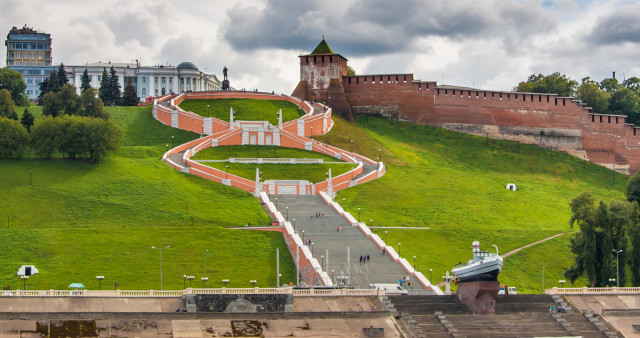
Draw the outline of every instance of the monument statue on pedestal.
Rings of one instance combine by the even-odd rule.
[[[223,69],[223,75],[224,79],[222,83],[222,90],[230,90],[230,87],[228,77],[228,69],[225,65]]]

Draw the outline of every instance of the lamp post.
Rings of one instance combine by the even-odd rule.
[[[225,165],[226,170],[225,173],[225,179],[228,179],[228,165]]]
[[[311,136],[313,136],[313,126],[310,127],[311,132]]]
[[[325,268],[324,267],[324,255],[321,255],[321,263],[322,261],[321,267]]]
[[[277,210],[278,204],[278,199],[279,198],[275,197],[275,204]]]
[[[296,220],[294,217],[293,222],[294,233],[296,233]]]
[[[207,264],[207,255],[209,250],[208,249],[204,251],[204,276],[206,279],[207,266],[206,268]]]
[[[387,235],[388,231],[383,232],[385,233],[385,244],[387,241]]]
[[[206,288],[206,283],[208,280],[208,278],[206,277],[202,277],[201,279],[203,282],[203,288]]]
[[[192,280],[196,279],[195,278],[195,276],[187,276],[186,279],[190,281],[190,289],[192,286]]]
[[[401,247],[401,243],[398,243],[398,254],[400,257]]]
[[[379,147],[378,152],[378,158],[380,162],[381,160],[381,150]]]
[[[210,105],[207,105],[207,117],[209,117],[210,116],[209,111]]]
[[[282,274],[278,274],[277,288],[278,287],[282,286],[281,285],[281,280]]]
[[[255,287],[255,285],[257,282],[257,280],[250,280],[250,282],[252,285],[252,287]]]
[[[186,289],[186,277],[188,276],[184,275],[183,276],[183,289]]]
[[[413,263],[414,273],[416,270],[416,262],[415,264],[416,260],[416,256],[414,254],[413,259]]]
[[[311,244],[311,245],[312,257],[313,255],[313,248],[314,242],[309,243]]]
[[[305,236],[305,232],[303,229],[302,231],[302,235],[303,243],[305,243],[304,234]]]
[[[617,250],[613,249],[613,252],[616,253],[616,258],[617,256],[616,263],[617,270],[616,273],[616,277],[617,287],[619,287],[619,253],[623,252],[623,250]]]
[[[228,283],[229,283],[229,279],[223,279],[222,281],[224,285],[225,289]]]
[[[544,282],[545,274],[545,266],[543,266],[542,275],[542,291],[544,295],[545,286],[544,284],[545,280]]]
[[[358,208],[357,211],[358,209],[358,223],[360,220],[360,210],[362,209]]]
[[[560,285],[561,283],[561,289],[566,281],[564,280],[559,280]]]
[[[287,205],[286,210],[286,219],[288,222],[289,218],[289,211],[288,211],[289,209]]]
[[[353,147],[354,141],[352,140],[354,139],[350,140],[351,148],[351,152],[353,155]]]
[[[26,290],[26,280],[30,279],[29,278],[29,276],[23,275],[21,277],[23,281],[23,290]]]
[[[172,134],[171,139],[171,149],[175,148],[174,147],[174,137]]]
[[[163,289],[163,275],[162,268],[163,270],[162,261],[162,255],[163,249],[167,248],[171,248],[168,245],[164,247],[152,247],[152,249],[159,249],[160,251],[160,276],[161,288],[161,292]]]
[[[373,221],[374,220],[370,219],[370,226],[373,226]]]
[[[99,290],[101,290],[101,283],[104,278],[104,276],[96,276],[96,278],[99,282]]]
[[[432,269],[431,268],[429,269],[430,275],[430,281],[432,281]]]
[[[616,283],[616,279],[614,278],[609,278],[609,281],[612,285],[615,281]]]

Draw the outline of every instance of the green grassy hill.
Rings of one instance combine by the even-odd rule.
[[[271,221],[256,198],[239,190],[176,171],[160,160],[173,136],[176,145],[195,138],[196,134],[164,126],[151,118],[151,107],[116,107],[108,109],[124,134],[121,148],[96,165],[82,161],[25,159],[18,161],[0,161],[0,213],[5,221],[1,223],[0,230],[4,250],[0,258],[0,286],[22,289],[22,281],[15,275],[21,264],[33,264],[42,272],[29,280],[28,287],[32,289],[64,289],[72,282],[81,282],[92,288],[97,288],[95,275],[105,275],[105,286],[118,281],[122,289],[159,289],[159,253],[150,247],[168,245],[172,247],[164,252],[164,289],[183,288],[182,275],[204,276],[204,250],[209,250],[207,276],[211,281],[207,286],[220,286],[223,278],[231,279],[229,286],[248,287],[250,279],[257,279],[262,286],[276,286],[275,249],[280,248],[283,279],[287,283],[294,279],[294,267],[280,233],[234,230],[225,228],[247,225],[269,225]]]
[[[570,216],[569,201],[583,191],[592,190],[599,199],[622,199],[628,177],[562,153],[506,141],[487,140],[482,138],[427,126],[381,119],[359,118],[356,125],[337,119],[334,128],[329,134],[316,138],[349,150],[350,140],[354,139],[354,150],[371,158],[381,157],[388,166],[388,173],[380,179],[339,192],[337,200],[342,201],[346,210],[356,214],[357,207],[361,209],[361,220],[370,225],[388,227],[429,227],[429,230],[407,230],[387,229],[374,229],[378,234],[397,250],[400,245],[401,255],[412,262],[415,255],[417,268],[428,276],[430,268],[436,281],[455,264],[470,259],[472,240],[480,240],[482,249],[492,249],[491,245],[496,244],[502,253],[555,234],[571,231],[568,223]],[[528,253],[537,249],[528,249],[506,259],[501,282],[518,287],[525,292],[541,292],[542,266],[546,265],[547,287],[556,284],[565,268],[571,264],[573,259],[567,247],[569,237],[565,236],[545,245],[545,255]],[[515,183],[520,191],[515,192],[504,189],[507,183]]]
[[[245,99],[225,98],[223,99],[190,99],[184,100],[179,107],[186,111],[191,111],[206,117],[210,116],[225,121],[229,121],[230,108],[233,108],[236,120],[257,121],[269,121],[273,126],[278,124],[278,113],[281,108],[284,122],[296,119],[305,114],[303,110],[293,103],[287,101],[281,100]]]

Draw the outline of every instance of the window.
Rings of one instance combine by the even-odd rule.
[[[102,76],[100,75],[98,75],[98,80],[99,82],[102,81]]]
[[[147,77],[142,77],[142,83],[146,83],[147,81]]]
[[[164,84],[166,83],[166,77],[162,77],[161,81],[163,85]]]
[[[144,98],[146,98],[147,94],[146,96],[146,88],[143,87],[141,91],[142,95],[140,95]]]

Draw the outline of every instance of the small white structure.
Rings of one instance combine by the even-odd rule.
[[[34,265],[22,265],[18,272],[17,271],[17,275],[22,276],[30,276],[39,273],[37,269]]]
[[[506,186],[506,189],[509,190],[513,191],[517,191],[517,189],[516,185],[512,183],[508,183]]]

